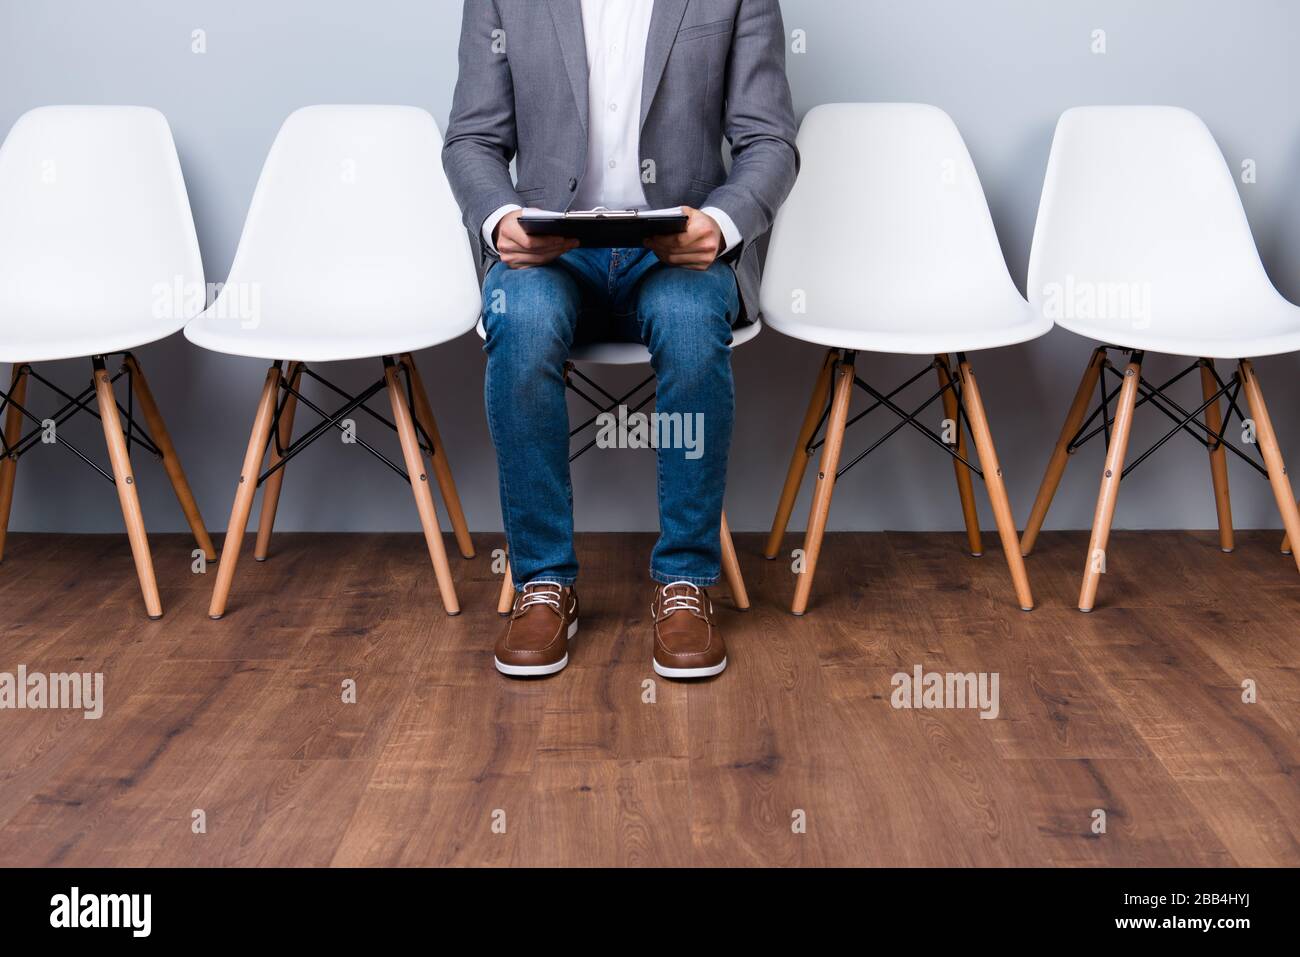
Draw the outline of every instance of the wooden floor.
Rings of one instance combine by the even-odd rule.
[[[794,584],[787,563],[762,561],[758,536],[736,536],[755,607],[748,614],[720,611],[733,661],[719,680],[689,686],[653,679],[647,616],[649,535],[581,537],[583,629],[567,672],[542,682],[505,680],[491,666],[498,580],[489,568],[496,537],[478,536],[479,558],[453,561],[465,614],[444,617],[422,539],[411,535],[278,536],[267,564],[243,558],[226,619],[205,618],[212,577],[190,574],[190,542],[174,535],[153,539],[166,617],[146,621],[124,537],[12,536],[0,573],[0,671],[104,671],[107,705],[99,722],[69,712],[0,711],[0,865],[1300,865],[1300,579],[1274,533],[1241,534],[1236,554],[1222,555],[1211,533],[1116,533],[1096,612],[1074,610],[1086,534],[1046,534],[1028,566],[1040,607],[1029,615],[1017,610],[999,550],[974,560],[963,553],[964,535],[844,534],[828,536],[809,615],[797,620],[784,612]],[[982,721],[974,711],[905,711],[890,707],[892,674],[924,670],[1000,673],[1000,718]],[[1257,682],[1259,703],[1242,703],[1242,680]],[[357,681],[357,704],[340,701],[344,679]],[[1092,833],[1094,809],[1107,812],[1106,834]],[[206,814],[206,833],[191,832],[195,809]],[[792,833],[792,813],[806,815],[806,833]]]

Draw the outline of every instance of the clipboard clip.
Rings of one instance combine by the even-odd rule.
[[[637,219],[640,215],[637,210],[613,210],[600,206],[588,211],[565,212],[564,218],[574,220],[597,220],[601,219],[620,220]]]

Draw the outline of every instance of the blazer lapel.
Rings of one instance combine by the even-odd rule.
[[[640,124],[642,129],[660,82],[689,0],[654,0],[646,49],[641,103]],[[575,7],[580,0],[573,0]]]
[[[580,0],[548,0],[562,52],[564,63],[572,85],[578,111],[584,131],[588,124],[588,66]]]

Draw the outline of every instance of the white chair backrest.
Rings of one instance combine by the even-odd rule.
[[[986,306],[1025,305],[1009,276],[977,172],[961,136],[951,118],[939,108],[923,104],[848,103],[817,106],[806,115],[797,138],[802,158],[801,174],[774,227],[764,285],[763,313],[789,315],[795,291],[806,291],[808,312],[817,323],[898,330],[954,323]]]
[[[1064,326],[1098,336],[1111,332],[1117,346],[1136,330],[1165,337],[1222,333],[1255,305],[1276,307],[1279,297],[1261,263],[1231,172],[1206,125],[1193,113],[1179,108],[1152,106],[1107,106],[1070,109],[1061,116],[1054,135],[1030,258],[1027,292],[1035,309]]]
[[[115,106],[55,106],[35,109],[19,117],[0,150],[0,336],[6,328],[37,325],[55,335],[64,326],[101,329],[167,325],[158,335],[173,332],[203,308],[203,269],[188,198],[169,124],[161,113],[151,108]]]
[[[437,325],[454,321],[462,333],[472,327],[481,303],[469,240],[441,164],[442,138],[430,113],[416,107],[346,105],[303,107],[287,117],[272,146],[257,185],[230,274],[214,309],[220,313],[221,298],[257,286],[260,318],[268,327],[289,326],[358,331],[382,317],[386,322]]]

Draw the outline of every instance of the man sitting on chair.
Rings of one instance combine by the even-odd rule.
[[[504,523],[517,593],[509,623],[494,652],[497,669],[509,675],[555,674],[565,666],[578,615],[564,368],[574,341],[640,341],[651,352],[659,412],[703,415],[704,452],[658,449],[660,537],[651,555],[655,671],[669,677],[703,677],[723,671],[727,655],[705,589],[720,578],[720,523],[734,408],[730,350],[733,326],[758,314],[759,269],[756,242],[769,228],[797,175],[796,128],[784,66],[784,32],[778,0],[465,0],[458,77],[443,153],[447,175],[483,258],[487,417],[498,458]],[[523,206],[554,210],[662,208],[683,205],[689,218],[685,232],[648,240],[645,248],[579,249],[575,240],[525,234],[518,220]],[[732,167],[728,175],[720,154],[724,134],[731,147]],[[518,185],[511,180],[510,160],[517,163]]]

